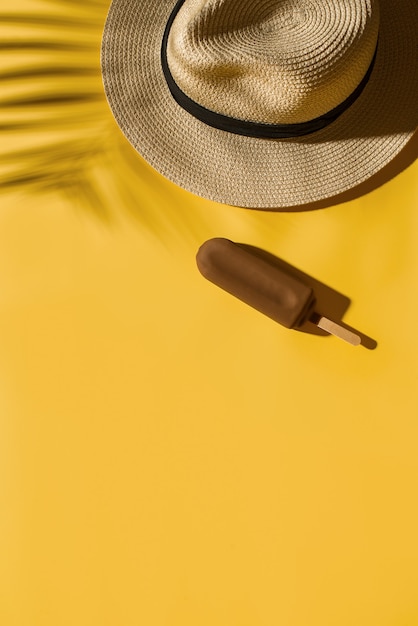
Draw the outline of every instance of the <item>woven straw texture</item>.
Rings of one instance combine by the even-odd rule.
[[[305,1],[280,3],[276,1],[248,3],[247,10],[242,10],[243,0],[210,0],[203,4],[195,1],[185,2],[175,19],[169,36],[168,55],[170,70],[177,84],[191,98],[206,108],[231,117],[263,123],[297,123],[313,119],[331,110],[351,94],[364,76],[373,57],[378,33],[378,4],[372,8],[369,0],[355,0],[348,3],[335,3],[334,14],[327,13],[323,0],[312,1],[308,11]]]
[[[246,2],[234,0],[186,0],[173,25],[168,48],[170,68],[179,84],[188,95],[204,106],[228,115],[263,122],[297,122],[320,115],[342,101],[360,81],[369,64],[379,31],[378,51],[371,78],[360,96],[343,115],[323,130],[296,139],[276,140],[244,137],[209,127],[183,110],[172,98],[161,69],[160,50],[164,29],[175,4],[172,0],[161,0],[156,4],[141,0],[113,0],[106,23],[102,47],[102,71],[107,98],[120,128],[137,151],[159,172],[182,187],[198,195],[223,203],[253,208],[277,208],[301,205],[337,195],[365,181],[392,160],[410,139],[418,123],[417,91],[418,81],[416,34],[418,30],[418,3],[414,0],[380,0],[380,10],[372,0],[254,0]]]

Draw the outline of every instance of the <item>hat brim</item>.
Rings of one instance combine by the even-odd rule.
[[[103,35],[101,61],[105,92],[116,121],[131,144],[148,163],[168,179],[195,194],[221,203],[254,208],[282,208],[317,202],[340,194],[359,185],[377,173],[395,158],[411,138],[418,124],[418,70],[416,36],[418,29],[418,0],[380,0],[380,24],[378,50],[372,74],[360,97],[337,120],[321,131],[294,139],[260,139],[237,135],[213,128],[194,118],[176,103],[167,86],[160,62],[161,43],[165,26],[177,0],[160,0],[156,4],[145,0],[112,0]]]

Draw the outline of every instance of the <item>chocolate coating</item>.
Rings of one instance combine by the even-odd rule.
[[[312,312],[315,301],[313,290],[298,279],[241,246],[227,239],[221,238],[215,238],[207,241],[200,247],[196,259],[199,270],[205,278],[272,319],[288,328],[294,328],[300,326]]]

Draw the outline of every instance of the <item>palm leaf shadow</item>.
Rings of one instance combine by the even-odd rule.
[[[162,181],[158,174],[149,168],[127,143],[114,122],[105,98],[100,71],[100,49],[102,32],[109,5],[108,0],[49,0],[32,4],[30,12],[3,9],[0,14],[3,35],[0,42],[0,128],[3,139],[0,150],[0,188],[5,192],[18,189],[30,194],[42,194],[54,191],[67,195],[84,209],[109,221],[122,208],[159,236],[174,223],[177,228],[193,231],[195,221],[186,207],[173,209],[170,185]],[[141,194],[146,194],[146,202],[141,202]]]
[[[83,136],[83,130],[95,121],[97,135],[102,128],[105,119],[101,84],[97,77],[97,56],[100,21],[97,10],[88,19],[84,3],[74,2],[68,16],[61,10],[46,13],[43,5],[39,4],[31,13],[2,11],[0,15],[4,35],[0,44],[0,79],[2,87],[0,98],[0,122],[4,138],[0,155],[0,163],[9,165],[2,168],[1,185],[7,188],[24,185],[35,185],[40,191],[45,185],[61,187],[63,170],[72,170],[72,164],[82,159],[87,163],[99,149],[99,142],[91,141],[87,144]],[[63,129],[69,130],[68,138],[63,137]]]

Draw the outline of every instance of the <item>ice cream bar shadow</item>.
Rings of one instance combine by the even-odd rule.
[[[229,293],[288,328],[311,334],[327,336],[333,334],[353,345],[360,345],[371,350],[377,347],[376,341],[345,324],[341,321],[350,304],[350,299],[309,275],[262,249],[244,244],[237,244],[223,238],[214,238],[204,243],[199,250],[197,256],[197,265],[203,276]]]

